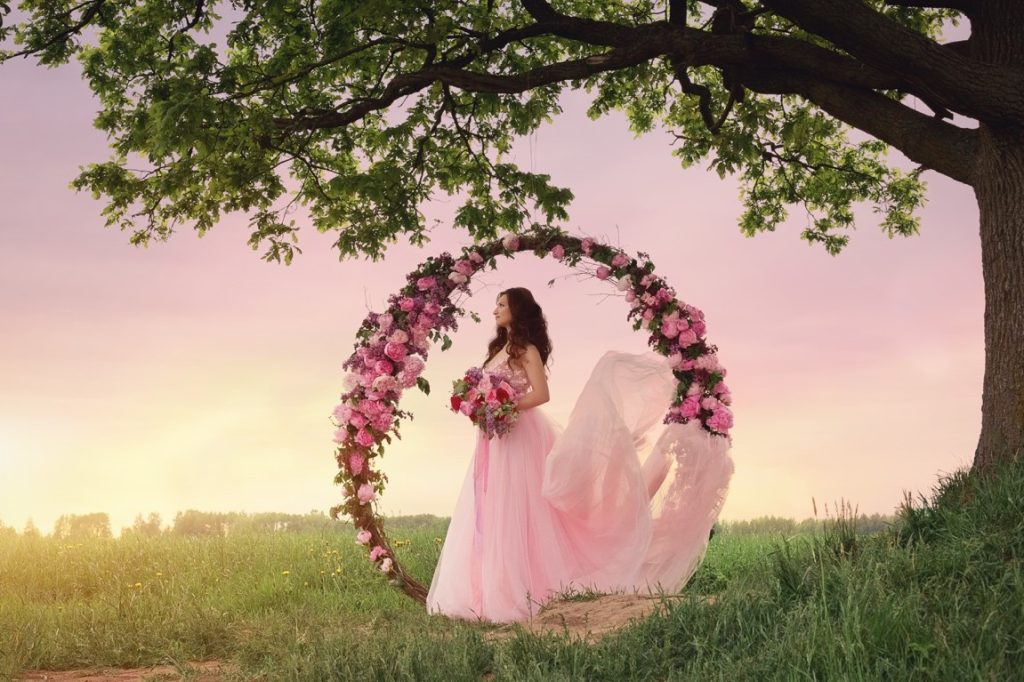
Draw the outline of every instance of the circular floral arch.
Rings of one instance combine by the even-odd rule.
[[[373,466],[398,430],[400,421],[412,415],[397,406],[404,391],[415,386],[429,394],[429,384],[421,377],[432,342],[440,342],[442,351],[450,347],[449,331],[454,331],[465,312],[453,299],[468,293],[471,276],[485,268],[495,268],[497,256],[513,257],[518,252],[531,251],[540,258],[550,256],[571,267],[591,271],[598,279],[610,281],[624,294],[634,329],[649,331],[649,346],[668,358],[678,385],[663,422],[685,423],[694,418],[714,436],[727,438],[732,425],[731,396],[723,380],[727,372],[718,362],[716,348],[706,342],[703,312],[677,299],[674,290],[654,273],[654,265],[645,253],[632,258],[617,248],[586,238],[578,238],[557,230],[543,230],[504,238],[464,248],[459,259],[447,253],[430,258],[407,276],[407,284],[389,299],[386,313],[369,313],[358,330],[355,351],[342,365],[348,372],[340,403],[334,410],[336,453],[339,472],[334,480],[344,487],[344,502],[330,510],[334,519],[343,511],[351,517],[357,531],[356,541],[367,548],[369,558],[389,581],[420,602],[426,602],[427,589],[402,569],[373,507],[388,478]]]

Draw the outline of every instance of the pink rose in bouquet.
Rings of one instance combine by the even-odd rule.
[[[450,400],[451,410],[465,415],[490,438],[501,437],[509,432],[517,419],[519,414],[516,405],[519,396],[503,375],[486,373],[478,368],[472,368],[466,372],[464,377],[453,382],[453,390]]]

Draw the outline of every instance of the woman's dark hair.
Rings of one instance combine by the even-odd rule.
[[[543,365],[546,365],[551,351],[551,342],[548,336],[546,320],[540,307],[535,300],[530,290],[522,287],[513,287],[500,292],[499,297],[505,294],[511,317],[511,332],[503,327],[498,327],[495,338],[488,343],[488,354],[484,365],[497,355],[507,343],[510,360],[517,360],[526,350],[527,344],[532,343],[539,352]]]

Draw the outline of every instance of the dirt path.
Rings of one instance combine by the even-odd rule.
[[[591,599],[559,601],[545,605],[529,622],[520,624],[524,629],[537,633],[553,632],[567,633],[573,638],[579,638],[593,643],[605,635],[628,625],[633,621],[645,618],[656,610],[665,610],[665,604],[682,597],[680,595],[610,594],[597,596]],[[499,640],[512,636],[515,632],[516,624],[496,628],[485,633],[485,637],[491,640]],[[707,603],[713,603],[715,597],[709,597]]]
[[[19,678],[19,682],[173,682],[181,681],[196,682],[220,682],[229,671],[233,670],[233,666],[215,661],[189,662],[180,673],[176,666],[167,665],[127,669],[114,669],[110,668],[64,671],[29,671]]]

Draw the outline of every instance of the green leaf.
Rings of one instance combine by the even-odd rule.
[[[416,381],[417,386],[424,394],[429,395],[430,393],[430,387],[429,383],[426,379],[422,377],[418,377]]]

